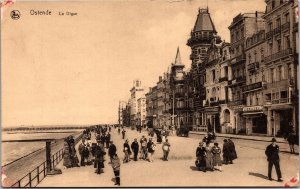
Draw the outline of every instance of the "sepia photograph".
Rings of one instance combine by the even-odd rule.
[[[1,187],[6,188],[57,188],[88,188],[105,188],[126,187],[151,188],[155,187],[168,188],[183,187],[204,188],[261,187],[274,188],[299,187],[299,44],[299,27],[298,0],[70,0],[0,0],[1,16],[0,40],[1,122]]]

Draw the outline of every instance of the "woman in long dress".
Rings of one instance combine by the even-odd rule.
[[[212,148],[213,158],[213,162],[214,166],[217,166],[219,171],[222,171],[222,166],[221,153],[221,149],[218,145],[218,143],[214,143],[214,147]]]
[[[196,161],[196,165],[200,171],[206,172],[206,154],[205,143],[201,142],[200,141],[199,146],[196,151],[197,160]]]
[[[64,141],[64,151],[63,162],[63,166],[65,166],[67,168],[71,168],[72,166],[70,152],[69,143],[68,145],[68,141],[66,138]]]

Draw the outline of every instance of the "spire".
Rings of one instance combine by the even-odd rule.
[[[216,30],[211,18],[210,15],[208,8],[208,4],[206,10],[204,7],[204,9],[199,8],[198,14],[196,22],[194,26],[193,32],[206,31],[211,31],[216,32]]]
[[[176,59],[175,57],[175,63],[173,64],[178,65],[182,65],[180,54],[179,47],[177,49]]]

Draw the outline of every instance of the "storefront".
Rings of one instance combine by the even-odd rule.
[[[248,107],[244,107],[243,110],[242,116],[246,119],[246,134],[259,134],[266,135],[268,134],[267,123],[267,116],[266,112],[264,112],[263,106],[246,106]]]

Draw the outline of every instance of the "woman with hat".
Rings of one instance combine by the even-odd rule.
[[[199,145],[199,146],[196,151],[196,155],[197,159],[195,163],[196,163],[196,165],[200,171],[206,172],[206,151],[205,144],[204,142],[200,142]]]

